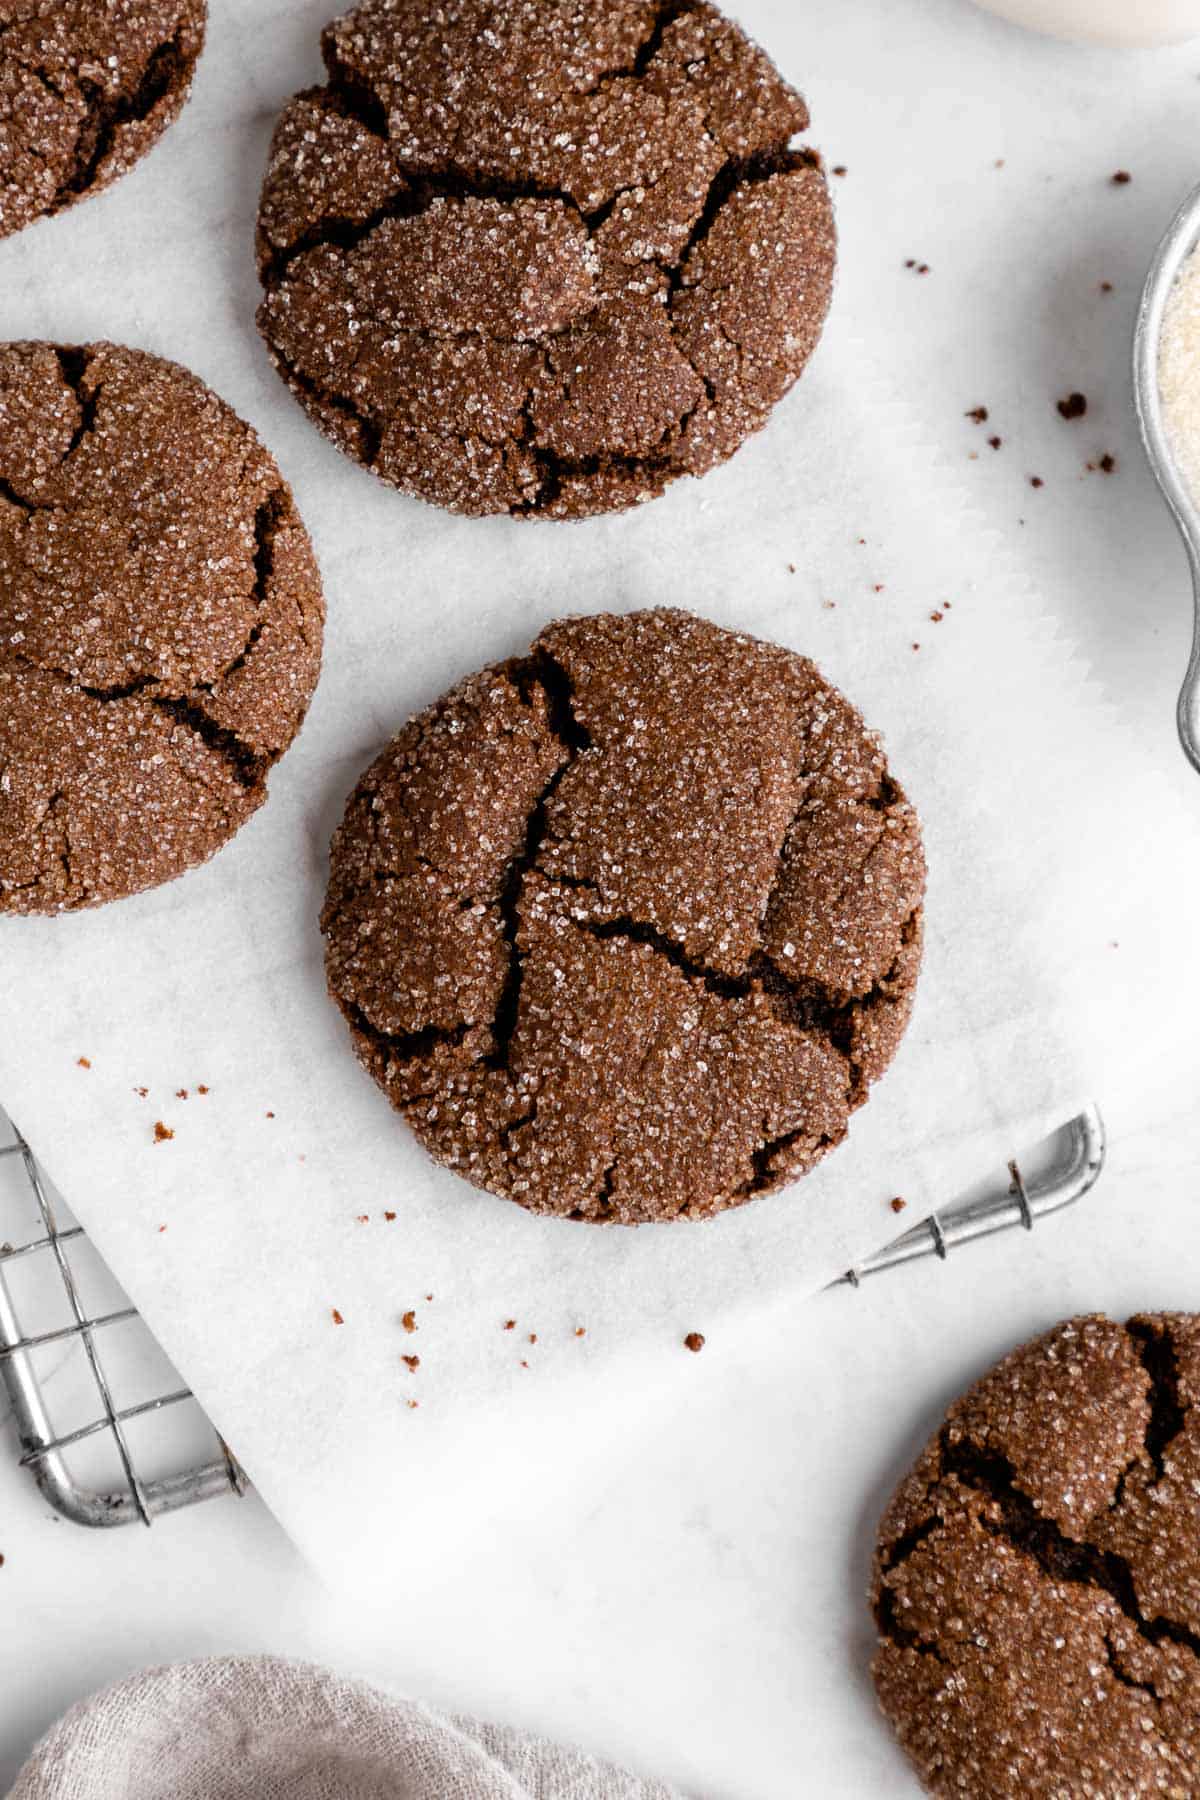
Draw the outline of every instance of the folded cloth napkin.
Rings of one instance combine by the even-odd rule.
[[[74,1706],[41,1742],[10,1792],[9,1800],[267,1800],[636,1800],[680,1800],[661,1783],[640,1781],[580,1752],[475,1721],[441,1715],[418,1702],[399,1699],[312,1665],[270,1657],[212,1659],[144,1671]]]

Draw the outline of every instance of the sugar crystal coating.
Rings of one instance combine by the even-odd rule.
[[[289,488],[253,431],[193,375],[171,362],[104,342],[74,349],[43,342],[0,345],[0,912],[58,912],[121,897],[169,879],[213,854],[263,802],[268,770],[289,745],[303,720],[319,672],[324,614],[318,572]]]
[[[924,866],[916,817],[858,715],[804,658],[676,610],[566,620],[546,628],[525,658],[476,673],[404,727],[358,783],[335,838],[324,918],[330,991],[349,1022],[356,1052],[431,1154],[477,1184],[541,1212],[620,1222],[705,1216],[769,1191],[802,1174],[845,1135],[850,1114],[891,1059],[907,1021],[920,957]]]
[[[0,238],[104,188],[134,166],[174,120],[185,102],[205,34],[206,0],[0,0]]]
[[[706,0],[454,0],[433,10],[418,0],[368,0],[324,32],[327,85],[295,96],[277,126],[259,212],[260,327],[277,367],[317,423],[342,448],[393,484],[455,511],[567,517],[623,508],[653,496],[678,475],[706,473],[759,428],[804,367],[818,339],[829,301],[836,249],[827,187],[815,154],[791,146],[808,124],[807,108],[760,49]]]
[[[928,1790],[938,1795],[1059,1800],[1165,1795],[1181,1800],[1200,1792],[1200,1317],[1157,1313],[1119,1324],[1101,1316],[1071,1319],[1013,1352],[960,1399],[892,1499],[879,1529],[872,1599],[880,1635],[873,1671],[880,1702]]]

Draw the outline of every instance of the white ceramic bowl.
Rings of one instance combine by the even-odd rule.
[[[976,0],[984,8],[1018,24],[1041,33],[1075,41],[1129,47],[1152,47],[1181,42],[1200,35],[1200,0]]]

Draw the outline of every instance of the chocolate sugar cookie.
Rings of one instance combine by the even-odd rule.
[[[545,629],[526,657],[474,674],[406,726],[360,780],[336,835],[324,918],[330,991],[348,1020],[357,1054],[431,1154],[475,1183],[540,1212],[627,1223],[709,1215],[774,1189],[806,1171],[846,1134],[849,1117],[892,1057],[907,1020],[920,957],[924,867],[916,817],[859,716],[806,659],[675,610],[564,620]]]
[[[184,104],[204,38],[206,0],[0,0],[0,238],[45,214],[55,213],[108,185],[134,165],[173,121]]]
[[[979,1800],[1031,1796],[1057,1800],[1144,1795],[1195,1796],[1200,1787],[1200,1318],[1190,1313],[1135,1316],[1122,1326],[1100,1315],[1068,1321],[1012,1353],[957,1403],[892,1501],[880,1528],[873,1593],[881,1641],[873,1672],[883,1708],[930,1792]]]
[[[311,546],[285,481],[252,430],[194,376],[171,362],[105,343],[70,349],[42,342],[0,345],[0,912],[57,912],[114,899],[168,880],[214,853],[266,798],[266,773],[298,731],[318,677],[324,608]]]
[[[326,85],[296,96],[278,123],[261,201],[257,247],[265,292],[258,323],[278,369],[317,424],[346,452],[398,487],[458,512],[574,517],[625,508],[729,457],[797,379],[818,340],[829,301],[836,248],[828,192],[817,156],[792,144],[808,124],[807,106],[757,47],[708,0],[455,0],[432,9],[420,0],[368,0],[325,30]]]

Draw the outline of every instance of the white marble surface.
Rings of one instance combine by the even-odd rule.
[[[948,1397],[1014,1340],[1071,1310],[1195,1305],[1198,1118],[1148,1111],[1142,1129],[1122,1134],[1103,1184],[1083,1210],[1025,1238],[793,1309],[752,1312],[650,1384],[630,1415],[621,1450],[602,1465],[557,1472],[556,1505],[531,1540],[480,1480],[468,1531],[405,1558],[413,1575],[402,1605],[350,1608],[315,1585],[256,1501],[223,1502],[143,1532],[94,1539],[51,1519],[7,1459],[0,1466],[0,1781],[55,1712],[88,1688],[146,1661],[252,1646],[323,1658],[438,1700],[579,1738],[705,1796],[902,1795],[910,1786],[864,1685],[871,1630],[861,1602],[871,1531],[886,1490]],[[848,0],[801,32],[789,0],[747,0],[740,13],[769,44],[785,33],[829,160],[850,168],[838,187],[845,250],[839,302],[892,342],[907,390],[943,443],[970,463],[981,500],[1113,687],[1127,730],[1156,745],[1189,803],[1200,797],[1173,744],[1173,693],[1187,648],[1188,598],[1183,558],[1142,466],[1128,412],[1127,344],[1138,285],[1159,231],[1200,168],[1194,133],[1200,48],[1143,55],[1082,51],[1024,36],[956,0]],[[1088,419],[1064,426],[1052,402],[1071,387],[1089,394]],[[1004,446],[993,454],[963,412],[985,403]],[[1086,475],[1082,463],[1107,449],[1119,459],[1114,476]],[[904,270],[906,257],[931,264],[928,277]],[[1110,186],[1116,167],[1134,174],[1129,186]]]

